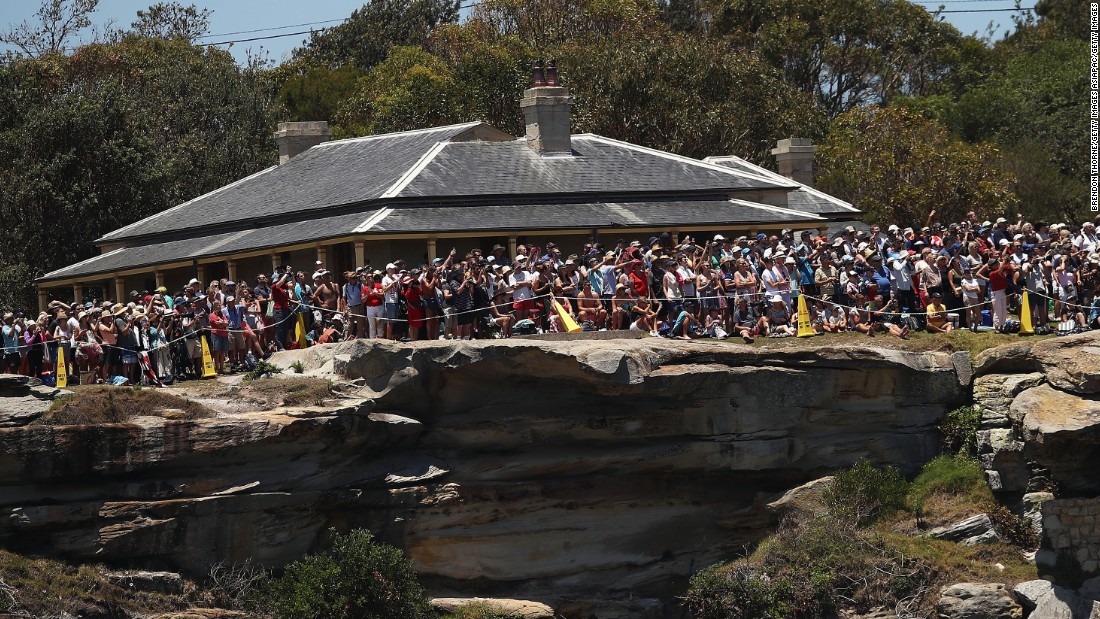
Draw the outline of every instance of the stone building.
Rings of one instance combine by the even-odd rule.
[[[552,239],[570,253],[594,238],[613,245],[619,238],[644,240],[661,232],[738,235],[791,227],[823,227],[834,221],[858,218],[860,212],[848,203],[812,189],[813,146],[801,139],[781,140],[774,152],[785,177],[733,156],[701,161],[592,134],[570,134],[570,92],[554,81],[527,89],[520,103],[527,119],[526,135],[521,139],[479,122],[333,141],[326,122],[281,123],[276,131],[279,164],[105,235],[96,241],[102,254],[46,274],[38,280],[40,304],[46,304],[52,288],[72,287],[72,297],[97,296],[122,299],[128,290],[151,290],[163,284],[174,291],[193,277],[205,282],[220,277],[249,279],[282,263],[310,271],[318,259],[334,272],[368,264],[378,267],[400,256],[415,265],[450,251],[501,244],[513,253],[518,242],[543,246]]]

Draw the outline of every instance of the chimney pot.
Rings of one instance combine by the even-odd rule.
[[[545,77],[545,82],[547,86],[560,86],[555,60],[551,58],[546,64],[544,73]]]
[[[770,151],[776,157],[778,170],[780,174],[797,182],[810,187],[814,187],[814,156],[817,149],[809,138],[790,138],[777,141],[777,147]]]
[[[532,87],[534,88],[544,86],[546,85],[542,60],[540,59],[534,61],[532,64]]]
[[[332,132],[328,125],[327,121],[306,121],[304,122],[286,122],[277,124],[277,130],[274,135],[279,152],[279,165],[284,164],[292,158],[314,146],[327,141],[331,139]]]

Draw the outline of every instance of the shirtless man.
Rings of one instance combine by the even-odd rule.
[[[322,309],[323,319],[325,323],[330,323],[337,310],[337,305],[339,298],[338,290],[336,286],[332,281],[332,276],[330,272],[323,271],[321,283],[314,292],[312,296],[312,304]]]
[[[591,282],[587,279],[583,279],[581,291],[577,296],[578,321],[582,323],[588,321],[592,322],[597,328],[602,328],[607,319],[608,315],[599,296],[591,289]]]

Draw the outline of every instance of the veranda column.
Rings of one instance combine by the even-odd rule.
[[[516,236],[508,236],[508,249],[509,259],[515,258],[516,254],[517,242],[518,240]]]
[[[156,288],[164,287],[165,283],[164,272],[159,270],[154,272],[155,282]]]
[[[355,266],[365,266],[366,262],[365,245],[365,241],[355,241],[354,246]]]
[[[77,283],[73,285],[74,305],[83,305],[83,283]]]
[[[115,299],[115,303],[124,303],[127,301],[126,297],[125,282],[124,278],[120,277],[114,277]]]
[[[428,262],[430,263],[436,259],[437,255],[437,239],[434,237],[429,237],[427,240],[427,252]]]
[[[207,284],[206,279],[205,265],[196,265],[195,270],[195,279],[199,280],[200,288],[201,290],[205,290]]]
[[[323,246],[318,245],[316,249],[316,260],[320,262],[325,268],[328,268],[327,253],[327,248]],[[358,264],[354,266],[359,266]]]
[[[227,262],[227,267],[228,279],[232,281],[238,281],[238,275],[237,264],[236,260],[230,259]]]
[[[38,296],[38,301],[39,311],[43,313],[46,309],[48,304],[48,295],[45,289],[40,287],[37,292]]]

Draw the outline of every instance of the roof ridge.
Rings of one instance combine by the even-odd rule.
[[[773,180],[765,179],[733,169],[693,158],[673,153],[618,140],[595,134],[588,133],[573,135],[574,138],[590,139],[652,155],[669,159],[734,176],[747,176],[773,184],[779,185]]]
[[[422,155],[416,163],[402,174],[403,175],[378,197],[384,199],[397,197],[427,166],[443,148],[451,143],[448,141],[438,141]]]
[[[469,121],[464,123],[401,131],[348,138],[323,142],[314,146],[313,148],[344,144],[355,143],[380,139],[418,135],[435,132],[442,132],[447,130],[466,129],[483,124],[488,124],[483,121]]]

